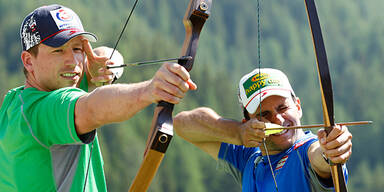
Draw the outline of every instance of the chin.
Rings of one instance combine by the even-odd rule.
[[[62,85],[57,88],[58,89],[70,87],[77,87],[77,84],[75,84],[71,83],[71,84]]]
[[[271,135],[269,139],[266,139],[270,141],[270,145],[272,145],[276,148],[280,150],[284,150],[289,148],[290,147],[297,141],[299,133],[298,134],[298,130],[296,130],[290,129],[292,130],[287,130],[287,131],[281,134],[275,135]]]

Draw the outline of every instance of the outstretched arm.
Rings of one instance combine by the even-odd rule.
[[[174,119],[174,127],[177,134],[198,147],[207,153],[215,159],[217,158],[221,143],[222,142],[238,145],[243,145],[249,147],[258,146],[261,142],[263,137],[265,137],[263,129],[265,127],[264,123],[256,120],[251,120],[245,123],[223,118],[210,108],[203,107],[188,111],[182,112],[176,115]]]
[[[139,111],[152,103],[156,103],[162,100],[165,101],[176,104],[184,97],[187,91],[196,89],[196,85],[191,80],[188,72],[181,65],[174,63],[165,63],[156,73],[152,79],[144,82],[133,84],[120,84],[103,86],[96,89],[90,93],[79,98],[76,104],[75,111],[75,122],[77,133],[82,134],[87,133],[105,124],[127,120]]]

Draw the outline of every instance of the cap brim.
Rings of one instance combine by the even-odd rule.
[[[271,88],[273,89],[270,89],[262,90],[261,93],[256,95],[249,101],[245,108],[246,108],[249,113],[251,114],[255,113],[258,107],[262,101],[270,96],[274,96],[273,95],[284,97],[287,98],[291,97],[291,92],[292,91],[279,88],[275,89]],[[260,100],[260,95],[261,94],[261,98]]]
[[[83,36],[87,39],[92,42],[96,42],[97,41],[97,37],[93,33],[82,31],[77,32],[69,31],[63,31],[43,41],[42,43],[49,46],[54,47],[59,47],[63,45],[71,39],[78,36]]]

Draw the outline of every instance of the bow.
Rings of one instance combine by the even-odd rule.
[[[325,126],[326,126],[325,130],[328,135],[331,132],[335,124],[334,119],[333,95],[331,79],[329,69],[325,47],[322,35],[320,23],[317,12],[316,7],[314,0],[305,0],[307,15],[308,13],[309,24],[311,29],[313,41],[317,64],[318,73],[320,85],[322,102],[324,122]],[[333,181],[334,187],[336,192],[347,192],[347,189],[343,170],[341,164],[334,164],[330,162]]]
[[[155,175],[173,136],[173,124],[172,113],[174,105],[164,101],[160,101],[155,109],[150,132],[148,138],[146,148],[144,155],[144,159],[133,181],[129,190],[131,192],[137,192],[146,191]],[[185,39],[183,45],[181,56],[191,56],[193,59],[179,59],[177,62],[189,71],[192,69],[197,48],[200,33],[206,20],[210,14],[212,0],[190,0],[189,4],[184,17],[183,22],[185,27],[186,33]]]

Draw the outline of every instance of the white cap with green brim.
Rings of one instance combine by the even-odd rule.
[[[280,70],[268,68],[263,68],[259,69],[256,69],[242,77],[239,83],[239,99],[242,104],[250,114],[255,113],[257,108],[264,99],[270,96],[275,95],[284,97],[288,98],[294,96],[295,96],[294,92],[292,88],[286,75],[282,72]]]

